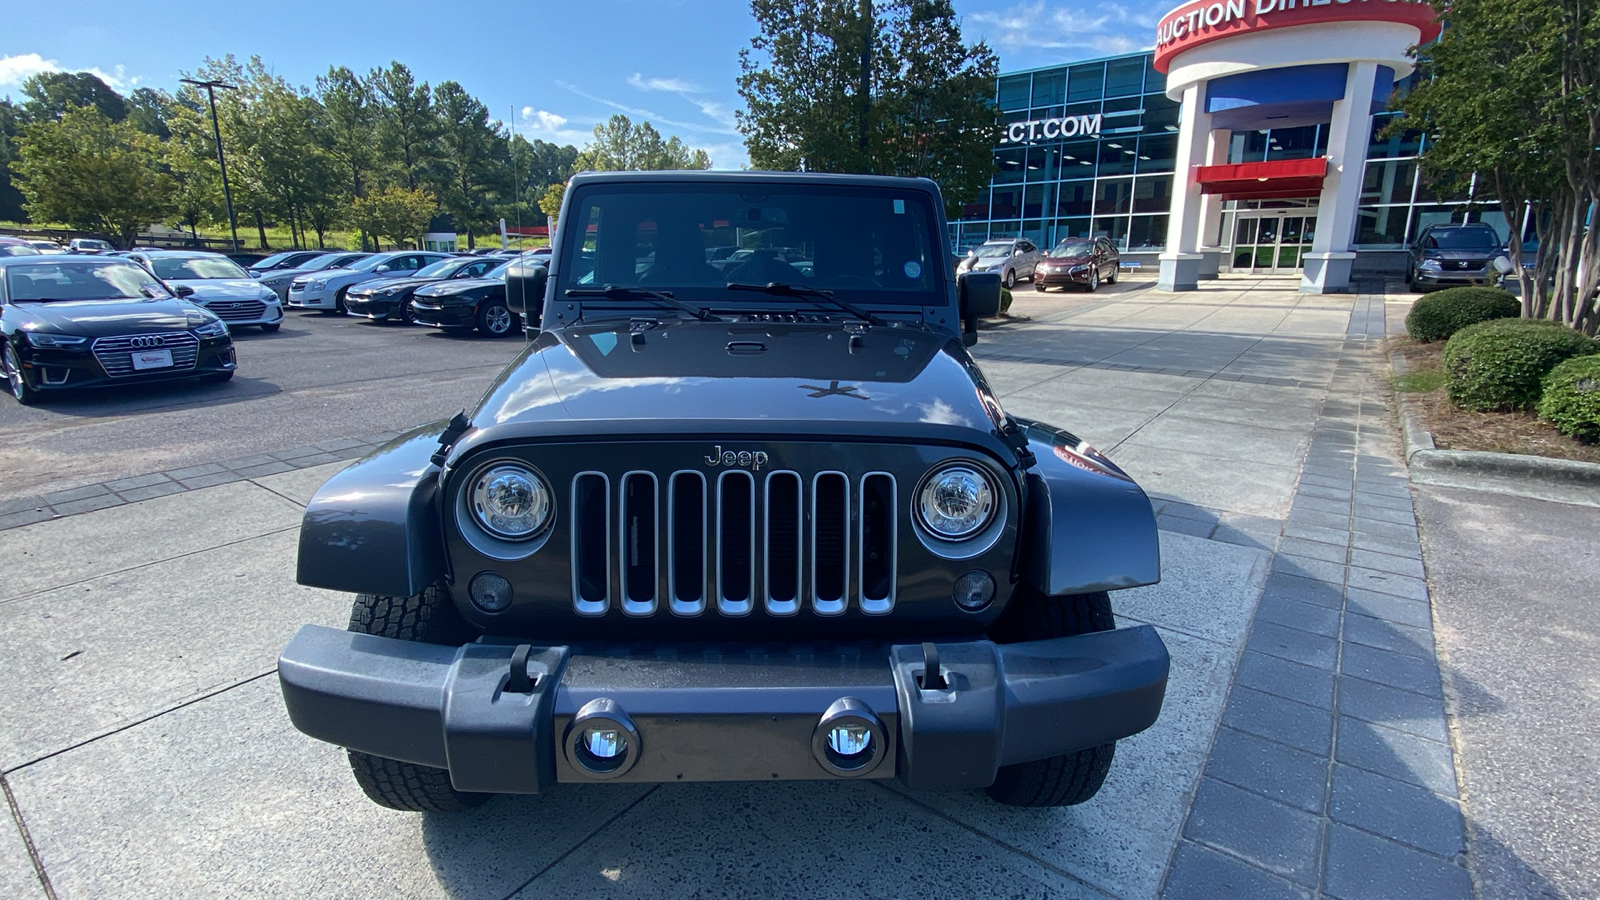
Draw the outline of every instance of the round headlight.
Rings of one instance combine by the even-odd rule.
[[[477,477],[471,488],[471,508],[474,516],[482,527],[495,536],[512,540],[531,538],[541,532],[550,520],[552,512],[551,491],[539,476],[530,470],[517,465],[503,464],[490,467]]]
[[[995,512],[995,494],[989,478],[975,467],[964,465],[954,465],[938,471],[927,479],[919,493],[917,510],[921,523],[936,536],[949,540],[960,540],[974,535],[989,524]]]

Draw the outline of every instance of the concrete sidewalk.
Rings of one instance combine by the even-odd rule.
[[[1162,295],[1136,284],[1090,296],[1018,297],[1032,321],[987,332],[977,352],[1008,409],[1078,431],[1126,467],[1155,498],[1163,531],[1163,584],[1113,595],[1119,618],[1158,626],[1174,657],[1167,705],[1155,728],[1123,743],[1103,794],[1082,807],[1042,812],[999,808],[980,794],[920,794],[876,784],[750,784],[566,787],[545,798],[499,798],[471,815],[423,816],[382,811],[359,794],[339,751],[301,737],[287,722],[272,674],[276,652],[301,622],[344,625],[348,598],[292,583],[297,507],[341,462],[247,479],[0,531],[0,556],[10,577],[0,589],[0,768],[14,819],[0,825],[0,894],[16,896],[144,896],[259,895],[540,896],[1161,896],[1466,896],[1454,775],[1444,729],[1414,522],[1374,361],[1384,322],[1382,298],[1300,296],[1290,280],[1227,278],[1189,295]]]

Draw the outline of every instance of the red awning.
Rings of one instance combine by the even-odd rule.
[[[1318,158],[1195,167],[1195,179],[1204,194],[1215,194],[1226,200],[1295,198],[1314,197],[1320,194],[1327,169],[1327,158]]]

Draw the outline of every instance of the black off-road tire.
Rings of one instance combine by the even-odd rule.
[[[991,798],[1004,805],[1024,807],[1060,807],[1080,804],[1094,797],[1104,783],[1114,756],[1114,742],[1058,756],[1000,767],[994,783],[986,790]],[[1041,640],[1115,629],[1115,621],[1108,593],[1102,592],[1050,598],[1025,589],[1026,593],[1013,599],[1012,604],[991,635],[1000,642]]]
[[[390,759],[348,749],[349,762],[357,782],[372,802],[391,809],[421,812],[458,812],[480,806],[494,795],[455,791],[446,770]],[[471,630],[458,615],[444,586],[435,584],[414,597],[397,597],[358,593],[351,614],[348,631],[419,642],[449,645],[463,643],[472,638]]]

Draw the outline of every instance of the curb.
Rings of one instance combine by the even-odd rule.
[[[1600,464],[1522,454],[1513,454],[1483,451],[1438,450],[1432,435],[1422,427],[1413,402],[1397,389],[1406,461],[1412,468],[1425,470],[1474,472],[1540,479],[1560,483],[1600,487]],[[1389,356],[1394,376],[1406,375],[1407,367],[1400,352],[1392,351]]]

